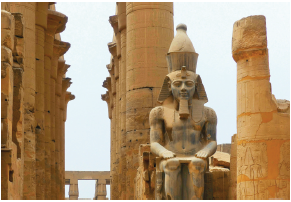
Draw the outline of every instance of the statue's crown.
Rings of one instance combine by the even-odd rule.
[[[176,26],[177,33],[172,42],[169,49],[166,59],[167,59],[168,67],[168,72],[170,73],[177,70],[181,70],[182,66],[185,66],[187,70],[196,73],[196,67],[197,63],[198,55],[195,51],[194,47],[191,41],[186,32],[188,27],[184,24],[180,24]]]

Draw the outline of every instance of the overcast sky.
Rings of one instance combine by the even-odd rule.
[[[216,111],[218,119],[217,134],[218,144],[230,143],[232,135],[236,133],[236,64],[232,58],[231,51],[232,32],[234,22],[250,15],[265,15],[267,23],[267,33],[272,90],[276,98],[290,100],[290,3],[218,3],[214,2],[200,3],[182,3],[174,2],[174,28],[180,23],[185,23],[188,28],[187,32],[198,55],[197,73],[201,76],[209,101],[205,104]],[[115,15],[116,2],[104,3],[81,3],[57,2],[56,10],[68,16],[68,22],[65,30],[61,35],[62,40],[71,43],[71,47],[65,55],[66,63],[71,65],[66,76],[72,78],[73,83],[69,89],[77,98],[69,103],[66,130],[65,161],[66,170],[83,171],[110,171],[110,121],[108,117],[107,103],[101,100],[101,94],[105,93],[106,89],[102,87],[103,82],[109,75],[106,66],[110,61],[110,54],[108,50],[107,43],[112,41],[113,30],[108,20],[110,15]],[[93,198],[95,190],[95,181],[79,181],[79,198]],[[68,197],[68,186],[66,186],[66,197]]]

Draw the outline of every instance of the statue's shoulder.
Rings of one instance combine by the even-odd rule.
[[[163,119],[164,115],[164,107],[162,106],[158,106],[156,107],[151,110],[149,115],[150,121],[151,122],[154,120],[158,120]]]
[[[207,121],[211,123],[215,123],[216,125],[217,121],[217,116],[215,110],[209,107],[204,106],[204,110]]]

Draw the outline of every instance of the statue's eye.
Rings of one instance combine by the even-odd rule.
[[[186,84],[186,86],[191,87],[195,86],[194,85],[194,82],[191,81],[187,81]]]
[[[172,84],[176,87],[180,87],[182,83],[181,81],[176,81]]]

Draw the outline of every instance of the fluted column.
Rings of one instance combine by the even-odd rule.
[[[115,200],[114,195],[119,196],[119,191],[121,188],[121,184],[119,184],[119,160],[120,150],[119,137],[120,139],[119,132],[119,121],[120,123],[119,116],[119,99],[118,101],[119,93],[119,64],[117,54],[117,47],[115,42],[113,42],[108,44],[109,52],[111,53],[112,57],[112,62],[110,66],[111,67],[109,71],[111,76],[112,89],[113,101],[114,108],[113,109],[113,121],[112,125],[114,126],[114,133],[112,130],[111,137],[112,148],[111,152],[115,152],[111,170],[112,182],[112,196]]]
[[[60,108],[60,103],[62,88],[62,80],[63,74],[62,69],[64,68],[65,62],[64,60],[60,59],[60,56],[64,55],[70,47],[70,44],[65,42],[60,41],[55,39],[54,42],[53,53],[52,64],[53,72],[53,77],[55,84],[55,110],[54,108],[55,116],[55,140],[55,168],[56,184],[58,188],[56,190],[56,195],[57,199],[60,199],[60,193],[62,185],[61,183],[60,168],[60,157],[61,135],[61,129]]]
[[[35,132],[36,138],[36,200],[45,200],[45,185],[46,187],[45,178],[45,124],[44,103],[45,85],[44,80],[45,82],[44,75],[44,55],[45,31],[47,28],[47,20],[48,2],[36,2],[35,25],[35,55],[36,59],[35,64],[36,62],[35,73],[36,90],[35,101],[36,104],[35,109],[35,114],[36,128]]]
[[[232,48],[232,55],[237,64],[237,200],[245,200],[290,199],[290,102],[286,100],[276,100],[271,90],[269,64],[267,43],[266,20],[265,16],[249,16],[234,23],[233,29]]]
[[[54,35],[61,32],[65,29],[65,25],[67,21],[67,16],[61,13],[56,11],[48,10],[48,30],[46,36],[46,47],[48,54],[46,58],[45,64],[46,68],[46,80],[49,84],[46,89],[47,92],[46,96],[50,98],[47,100],[48,104],[46,106],[50,108],[47,112],[49,117],[50,117],[50,121],[48,125],[50,129],[50,154],[51,178],[50,182],[51,188],[49,197],[52,199],[57,199],[56,194],[56,175],[55,171],[56,167],[55,162],[56,157],[55,156],[55,98],[55,84],[57,73],[58,57],[55,57],[53,53],[54,41]],[[48,80],[49,77],[49,82]]]
[[[126,173],[126,199],[134,199],[134,191],[135,187],[134,182],[136,175],[139,159],[139,144],[145,144],[150,142],[149,135],[150,128],[149,123],[149,114],[152,108],[157,106],[157,99],[163,80],[168,73],[166,59],[167,53],[174,35],[173,28],[173,3],[159,2],[126,2],[126,9],[126,71],[126,135],[125,148],[123,152],[126,157],[127,164]]]
[[[25,54],[24,56],[25,60],[24,67],[23,79],[24,95],[24,101],[23,105],[24,111],[24,178],[23,195],[23,199],[28,200],[32,200],[36,199],[36,160],[35,149],[36,141],[35,132],[36,128],[35,115],[35,89],[36,91],[35,80],[36,77],[35,72],[35,63],[36,59],[35,54],[35,20],[36,2],[15,2],[10,4],[10,13],[22,13],[25,20],[24,33],[25,39],[24,49]]]
[[[61,160],[60,158],[61,172],[61,182],[62,180],[61,195],[63,201],[65,197],[65,119],[64,115],[65,105],[65,97],[66,91],[70,86],[72,83],[70,78],[63,78],[62,76],[62,88],[60,104],[60,110],[61,128],[61,143],[60,152]],[[65,63],[63,70],[63,74],[64,76],[67,71],[67,69],[71,66],[66,64]]]
[[[13,120],[13,92],[14,78],[12,64],[13,66],[13,60],[12,51],[14,47],[15,21],[14,16],[10,13],[4,10],[1,10],[1,199],[6,200],[11,199],[10,194],[11,190],[11,186],[9,174],[12,168],[12,153],[13,147],[12,138],[13,130],[12,126]]]
[[[120,140],[120,166],[121,188],[121,198],[119,199],[126,199],[126,169],[127,164],[126,159],[126,152],[125,154],[126,146],[126,56],[126,39],[127,35],[126,26],[126,2],[117,2],[118,18],[118,31],[120,34],[120,42],[118,45],[118,51],[120,79],[120,96],[119,94],[120,100],[120,131],[121,135]]]

